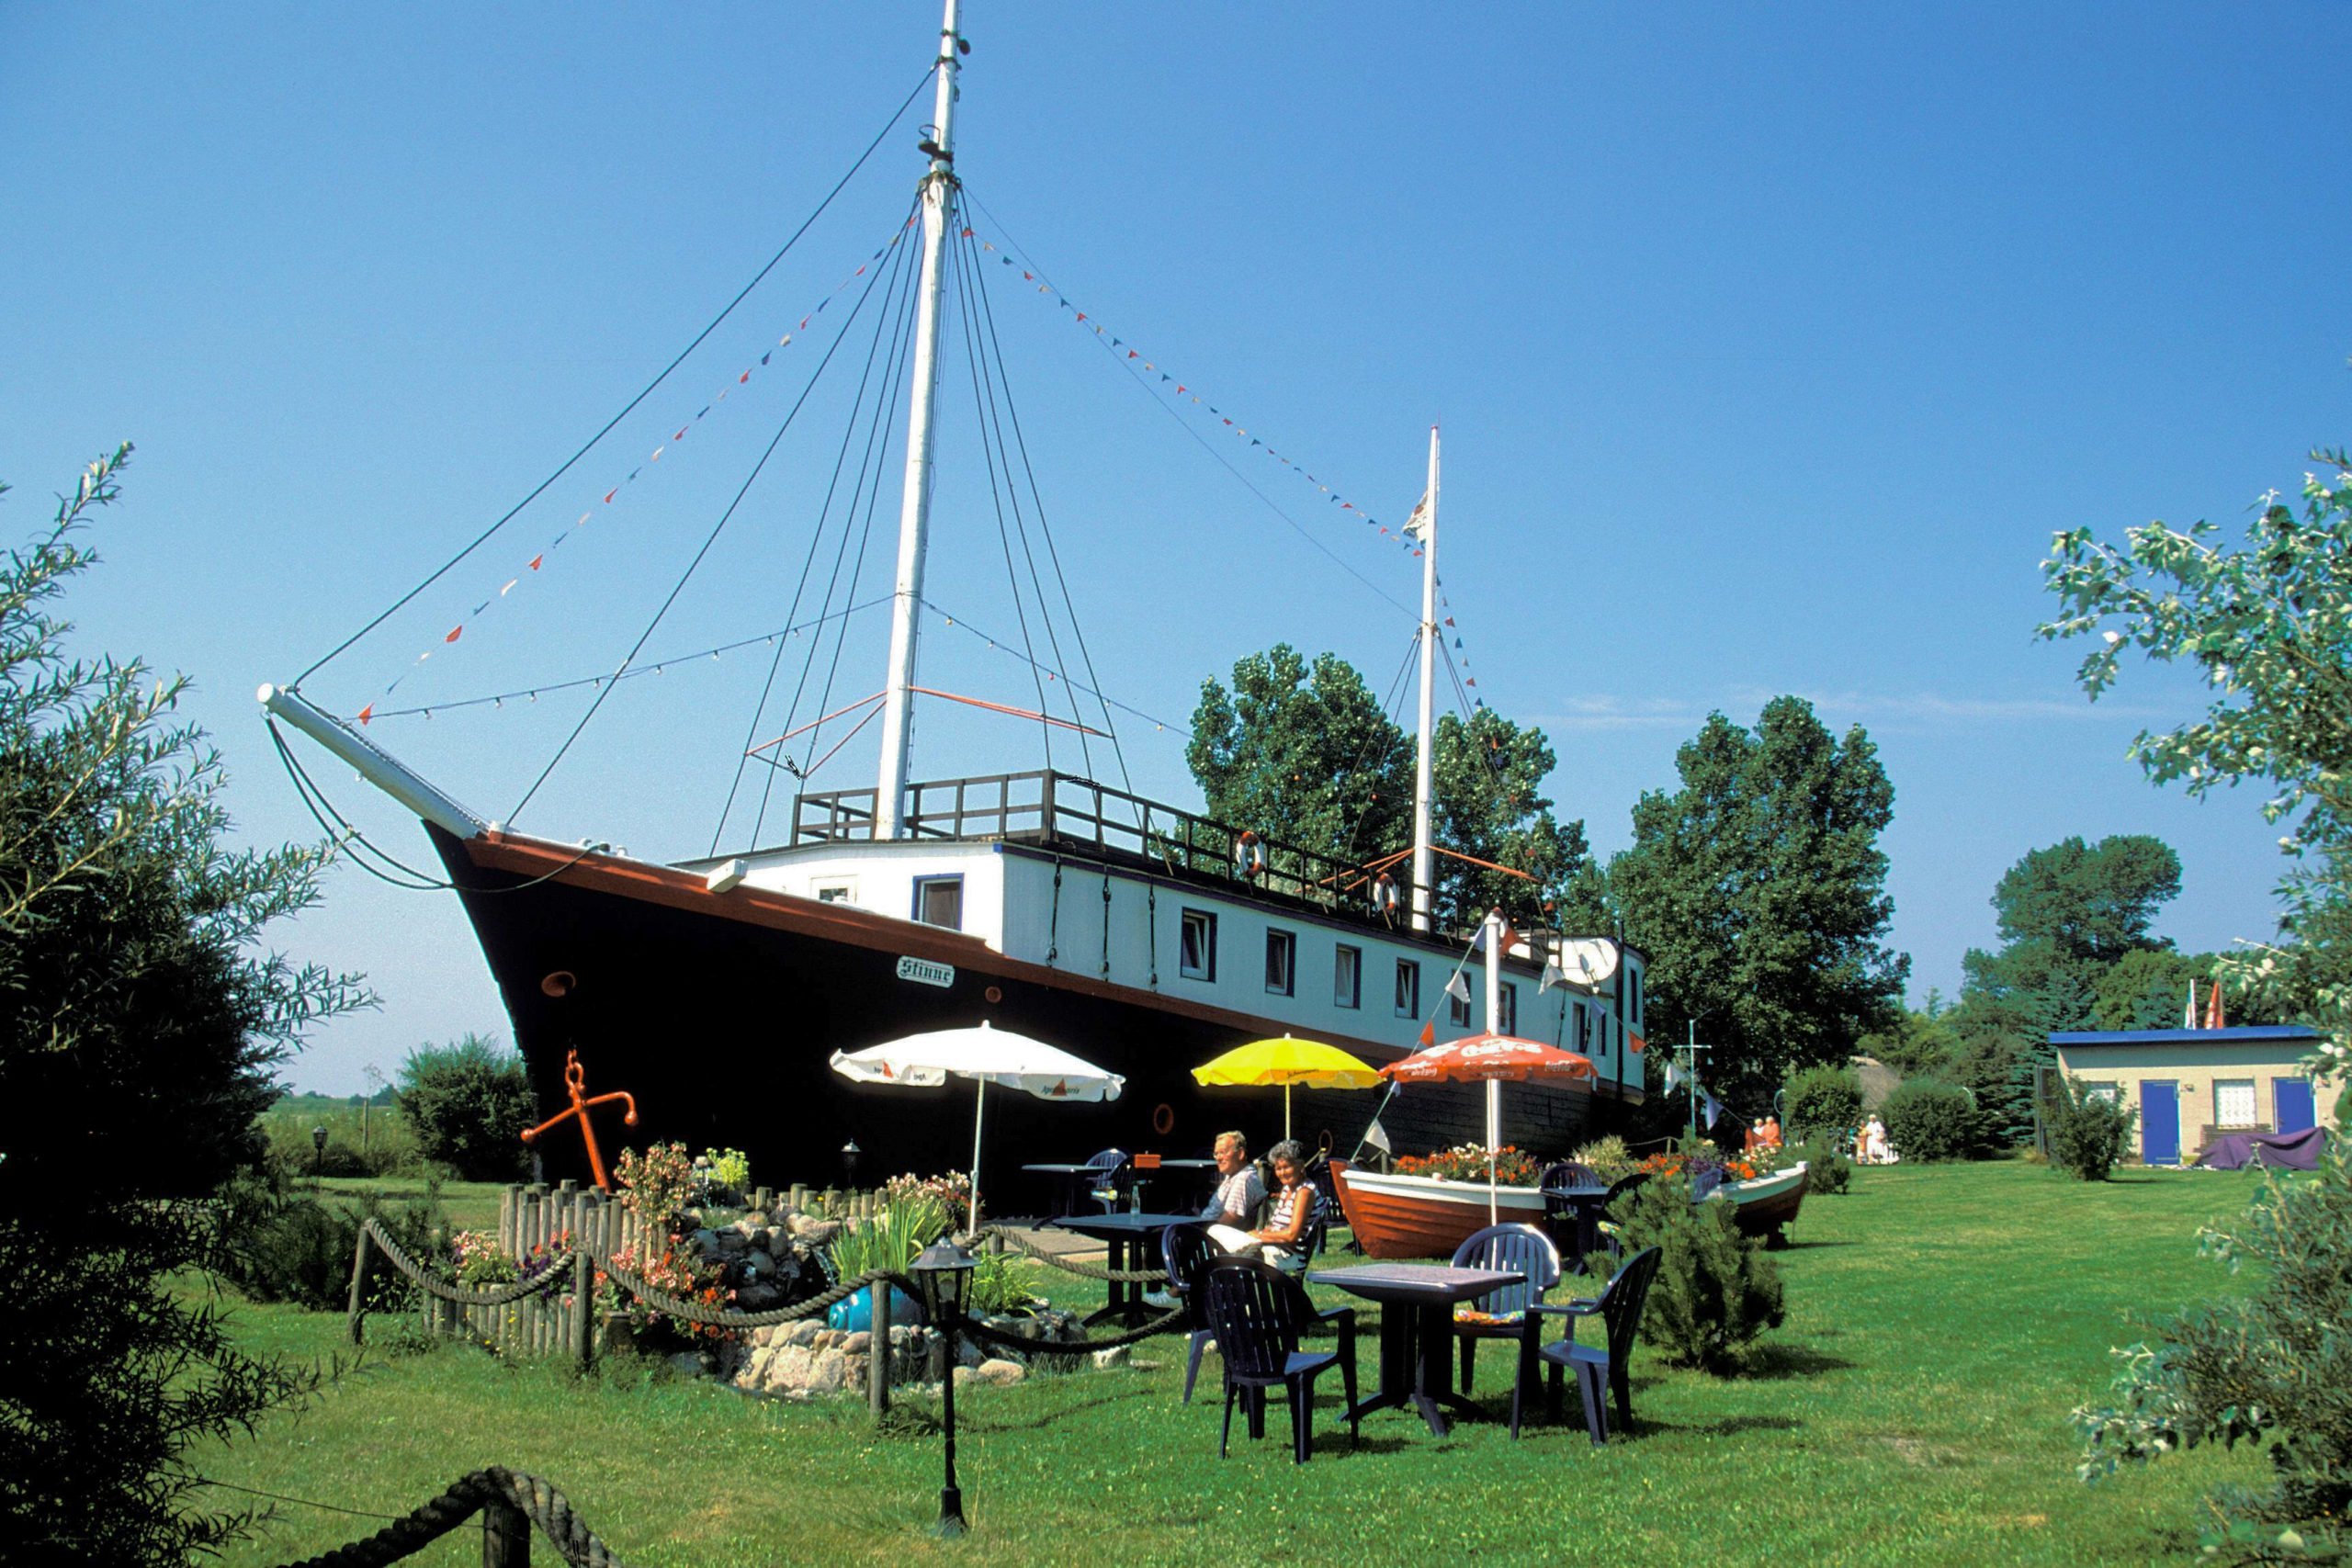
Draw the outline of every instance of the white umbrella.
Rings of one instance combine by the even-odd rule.
[[[980,1210],[979,1164],[986,1086],[991,1082],[1044,1099],[1096,1101],[1115,1100],[1124,1089],[1124,1077],[1102,1070],[1055,1046],[1012,1032],[998,1031],[983,1021],[979,1025],[918,1033],[853,1053],[835,1052],[829,1061],[832,1068],[853,1081],[934,1088],[953,1075],[977,1080],[971,1212],[976,1225]]]

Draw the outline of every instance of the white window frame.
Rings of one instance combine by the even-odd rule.
[[[1183,977],[1214,984],[1216,978],[1217,917],[1214,911],[1181,907],[1179,938],[1179,974]],[[1200,963],[1194,964],[1187,952],[1186,936],[1195,929],[1202,933]]]
[[[1363,969],[1363,951],[1361,947],[1341,943],[1335,946],[1334,971],[1334,1006],[1345,1010],[1360,1010]]]
[[[912,918],[915,921],[939,929],[961,931],[964,908],[964,874],[957,873],[918,876],[913,879]],[[956,919],[953,925],[926,919],[924,913],[925,896],[931,888],[952,885],[956,888]]]
[[[2260,1109],[2256,1080],[2250,1078],[2238,1079],[2215,1079],[2212,1088],[2214,1126],[2221,1130],[2248,1130],[2260,1125]],[[2224,1114],[2224,1093],[2243,1093],[2244,1119],[2234,1120]]]
[[[1399,958],[1396,963],[1395,1015],[1398,1017],[1419,1019],[1420,994],[1420,965],[1417,960]]]
[[[1297,963],[1297,932],[1284,929],[1269,927],[1266,933],[1265,954],[1265,989],[1268,994],[1289,997],[1295,995]]]

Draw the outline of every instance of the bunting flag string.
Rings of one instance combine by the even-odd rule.
[[[1003,653],[1042,673],[1047,681],[1058,681],[1112,708],[1115,708],[1153,725],[1157,732],[1171,728],[1171,723],[1112,697],[1024,653],[1018,648],[1004,642],[949,613],[925,597],[920,601],[927,609],[939,615],[947,626],[958,629],[983,641],[991,649]]]
[[[793,637],[827,624],[891,602],[892,595],[884,594],[779,629],[632,668],[618,673],[574,678],[487,695],[374,712],[374,719],[420,716],[429,719],[435,711],[449,712],[482,706],[502,707],[507,701],[536,702],[540,696],[571,690],[600,688],[607,683],[662,673],[669,669],[707,660],[718,661],[726,654],[756,646],[772,646],[781,637]]]
[[[602,494],[511,574],[502,585],[466,613],[464,617],[419,654],[353,717],[364,727],[377,717],[429,712],[422,706],[392,710],[379,706],[438,651],[458,643],[466,632],[521,585],[537,578],[565,542],[618,499],[733,393],[772,366],[775,356],[805,333],[831,302],[860,281],[920,220],[912,217],[776,339],[775,343],[733,375],[621,478],[603,489]],[[457,708],[503,700],[493,697],[430,705],[437,708]],[[583,680],[540,687],[529,694],[535,699],[539,693],[593,683]],[[596,683],[614,677],[596,677]]]
[[[967,225],[961,231],[964,237],[976,240],[984,253],[994,254],[1001,265],[1015,270],[1035,296],[1046,299],[1119,357],[1158,378],[1158,385],[1170,389],[1179,403],[1200,408],[1218,423],[1215,427],[1295,473],[1332,504],[1380,536],[1394,540],[1402,551],[1416,558],[1424,553],[1417,541],[1406,535],[1402,527],[1391,528],[1289,456],[1271,446],[1262,434],[1255,434],[1205,396],[1198,383],[1183,378],[1129,340],[1112,333],[1102,320],[1077,306],[1031,264],[1024,265]]]

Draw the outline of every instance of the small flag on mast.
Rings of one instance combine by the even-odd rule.
[[[1466,1004],[1471,1000],[1470,986],[1461,970],[1457,969],[1449,978],[1444,987],[1447,994]]]
[[[1369,1124],[1364,1132],[1363,1140],[1365,1145],[1379,1150],[1384,1154],[1394,1154],[1389,1138],[1376,1116]]]
[[[2188,983],[2188,994],[2184,1014],[2183,1028],[2192,1030],[2198,1027],[2197,1004],[2197,984],[2193,977]]]
[[[2204,1027],[2210,1030],[2219,1030],[2225,1027],[2222,994],[2218,981],[2209,982],[2208,1003]]]
[[[1426,491],[1416,503],[1400,531],[1408,537],[1419,541],[1426,540],[1430,521],[1430,498]]]

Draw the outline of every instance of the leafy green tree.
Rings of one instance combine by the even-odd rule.
[[[1608,884],[1630,940],[1648,955],[1650,1038],[1679,1041],[1692,1020],[1713,1049],[1705,1066],[1711,1079],[1756,1101],[1767,1098],[1791,1066],[1847,1061],[1864,1035],[1894,1024],[1909,960],[1882,945],[1894,908],[1883,887],[1888,863],[1877,839],[1892,818],[1894,790],[1866,734],[1858,727],[1834,739],[1804,700],[1784,695],[1767,703],[1752,733],[1716,713],[1678,753],[1679,790],[1645,792],[1634,808],[1634,844],[1611,863]]]
[[[1328,651],[1309,661],[1286,644],[1237,661],[1229,688],[1214,678],[1204,682],[1186,758],[1212,817],[1347,863],[1363,863],[1410,847],[1415,763],[1413,738],[1388,717],[1354,667]],[[1523,927],[1575,918],[1589,931],[1606,928],[1582,821],[1556,822],[1540,787],[1557,761],[1544,735],[1481,708],[1467,720],[1442,715],[1434,734],[1432,834],[1441,846],[1510,869],[1501,873],[1441,854],[1432,907],[1441,926],[1465,927],[1497,906]]]
[[[1287,643],[1248,656],[1235,663],[1230,689],[1214,679],[1204,681],[1186,759],[1212,817],[1340,860],[1364,860],[1409,841],[1414,780],[1413,740],[1388,717],[1356,670],[1334,653],[1319,653],[1310,664]]]
[[[2281,883],[2280,940],[2248,958],[2225,960],[2232,984],[2318,1023],[2328,1037],[2321,1055],[2335,1071],[2352,1064],[2352,457],[2338,449],[2312,455],[2330,471],[2306,475],[2300,513],[2272,493],[2234,544],[2208,521],[2180,530],[2159,521],[2129,531],[2123,545],[2102,544],[2088,528],[2059,532],[2042,570],[2063,612],[2039,629],[2044,638],[2098,637],[2077,677],[2094,701],[2118,682],[2123,651],[2135,648],[2155,661],[2193,663],[2212,694],[2203,717],[2163,733],[2142,731],[2132,749],[2152,782],[2182,784],[2192,796],[2255,779],[2272,786],[2265,816],[2290,828],[2281,845],[2294,863]]]
[[[1904,1009],[1891,1027],[1866,1034],[1858,1043],[1858,1054],[1867,1055],[1905,1075],[1947,1072],[1960,1051],[1962,1040],[1951,1022],[1952,1010],[1939,1006],[1940,997],[1931,991],[1928,1007],[1919,1010]]]
[[[2161,907],[2179,893],[2179,858],[2163,840],[2146,835],[2115,835],[2090,845],[2078,836],[2024,854],[1999,880],[1991,897],[2004,945],[1996,951],[1972,949],[1964,955],[1962,996],[1949,1022],[1961,1045],[1949,1061],[1955,1078],[1975,1094],[1984,1143],[2015,1143],[2030,1135],[2034,1122],[2034,1068],[2055,1063],[2048,1037],[2054,1032],[2099,1028],[2103,996],[2110,1016],[2120,1007],[2136,1014],[2152,1002],[2136,988],[2155,977],[2149,964],[2155,955],[2170,956],[2170,942],[2151,933]],[[2119,981],[2114,974],[2129,961],[2131,972]]]
[[[1435,734],[1433,835],[1438,842],[1464,855],[1510,868],[1503,873],[1443,855],[1437,860],[1435,907],[1442,923],[1458,927],[1473,925],[1487,908],[1499,908],[1519,925],[1555,925],[1574,931],[1597,932],[1607,930],[1593,896],[1592,861],[1581,819],[1558,823],[1539,786],[1556,766],[1555,754],[1546,736],[1481,707],[1465,722],[1452,713],[1439,717]]]
[[[254,1117],[276,1095],[268,1077],[309,1022],[366,1000],[355,978],[291,964],[257,945],[270,921],[313,903],[325,847],[229,852],[221,767],[199,731],[173,719],[185,681],[153,679],[141,663],[69,659],[57,599],[96,558],[75,539],[94,511],[115,501],[129,446],[92,464],[43,534],[0,563],[0,1269],[8,1306],[0,1315],[0,1562],[145,1564],[184,1561],[240,1535],[251,1516],[218,1508],[186,1461],[190,1445],[243,1429],[300,1388],[303,1377],[239,1351],[215,1307],[173,1286],[175,1275],[219,1260],[221,1235],[204,1211],[171,1201],[206,1197],[260,1154]]]
[[[409,1055],[400,1073],[400,1110],[415,1134],[424,1158],[448,1167],[462,1180],[498,1180],[518,1174],[526,1161],[520,1133],[537,1121],[535,1098],[521,1057],[481,1035],[470,1033],[447,1045],[421,1047]]]

